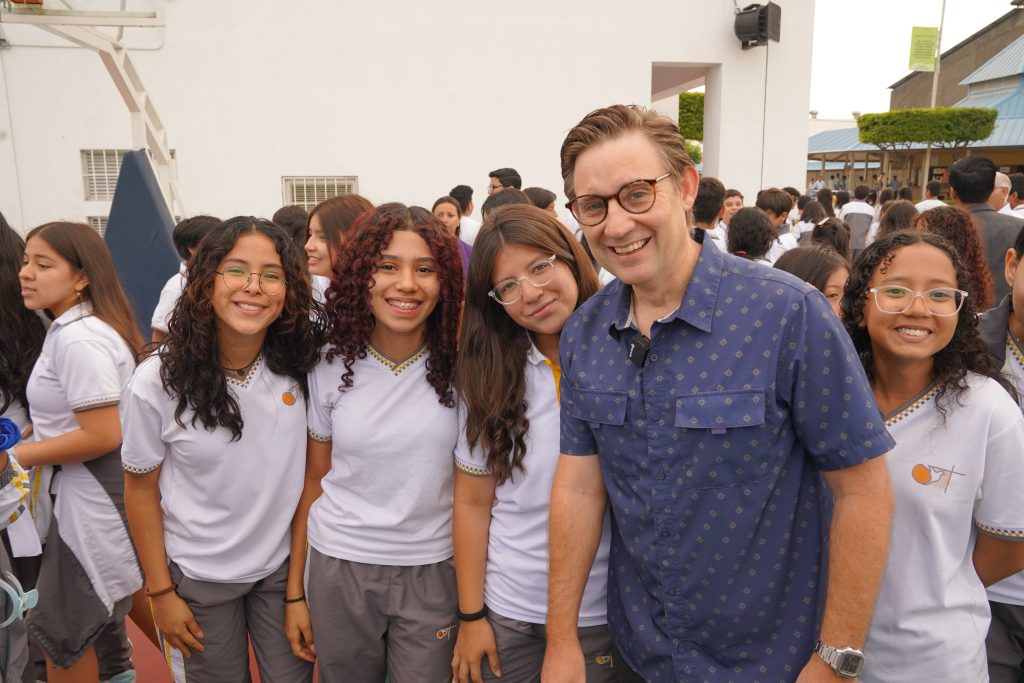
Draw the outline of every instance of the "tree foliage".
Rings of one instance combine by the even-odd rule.
[[[702,164],[703,149],[701,143],[696,141],[687,139],[685,142],[685,148],[692,160],[696,164]]]
[[[682,136],[687,140],[703,141],[704,107],[704,93],[698,92],[684,92],[679,95],[679,129]]]
[[[875,145],[885,150],[906,149],[915,143],[928,143],[941,148],[954,149],[964,147],[971,142],[987,138],[993,131],[997,115],[996,109],[978,108],[937,107],[933,108],[904,109],[887,112],[861,115],[857,119],[860,142]]]

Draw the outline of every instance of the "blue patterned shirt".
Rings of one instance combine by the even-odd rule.
[[[631,322],[631,288],[615,280],[584,304],[567,322],[561,336],[561,451],[573,455],[598,455],[613,517],[608,616],[615,640],[628,664],[649,681],[793,681],[812,654],[824,602],[827,535],[832,501],[819,472],[857,465],[893,447],[852,343],[822,294],[788,274],[720,252],[709,239],[703,243],[698,262],[678,310],[652,325],[650,351],[644,368],[627,360],[629,341],[637,333]]]

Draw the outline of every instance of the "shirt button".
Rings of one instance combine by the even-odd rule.
[[[671,530],[667,528],[662,528],[658,530],[658,535],[663,538],[669,538],[671,535]],[[676,595],[673,591],[672,595]]]
[[[662,415],[659,411],[655,411],[651,413],[651,419],[655,421],[659,421],[662,419]]]
[[[659,357],[657,353],[655,353],[651,355],[650,360],[653,362],[657,362],[659,359]]]
[[[663,481],[665,478],[665,474],[663,470],[658,470],[655,474],[655,478],[659,481]]]

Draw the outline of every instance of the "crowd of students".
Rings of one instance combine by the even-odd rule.
[[[22,584],[38,590],[38,604],[5,628],[0,679],[33,681],[44,674],[33,662],[41,654],[49,681],[133,681],[127,615],[160,643],[175,681],[248,681],[250,641],[264,682],[310,681],[315,661],[322,681],[539,681],[546,645],[549,497],[559,455],[560,335],[569,318],[608,278],[586,243],[556,218],[553,192],[499,187],[484,206],[484,223],[471,241],[460,239],[465,202],[445,194],[428,209],[347,196],[326,200],[305,216],[190,218],[174,229],[183,268],[168,281],[152,320],[153,344],[145,344],[102,238],[84,224],[49,222],[21,236],[0,219],[0,414],[16,422],[23,440],[3,454],[2,493],[16,489],[0,559]],[[1008,297],[995,303],[978,229],[966,213],[946,206],[912,213],[893,203],[880,217],[878,232],[851,250],[851,229],[820,190],[795,216],[790,192],[768,188],[747,208],[740,193],[707,183],[722,198],[704,235],[717,249],[788,272],[822,292],[850,335],[896,448],[886,456],[896,502],[890,554],[868,640],[870,663],[861,680],[1018,680],[1022,669],[1020,632],[1024,587],[1016,548],[1024,503],[1024,421],[1019,402],[1024,389],[1024,230],[1004,257]],[[589,681],[620,681],[606,615],[610,529],[608,515],[579,610],[578,629]],[[990,599],[995,618],[986,654]]]

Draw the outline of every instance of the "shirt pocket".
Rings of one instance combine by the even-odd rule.
[[[568,413],[575,418],[586,422],[596,443],[602,465],[608,468],[609,473],[632,477],[636,475],[637,467],[632,456],[632,441],[625,428],[628,400],[627,391],[617,391],[581,389],[575,388],[571,397],[564,397]]]
[[[685,446],[680,482],[684,488],[703,489],[737,486],[756,482],[773,474],[770,437],[766,422],[766,392],[762,389],[750,389],[692,394],[677,398],[675,427],[681,431],[681,439]]]

